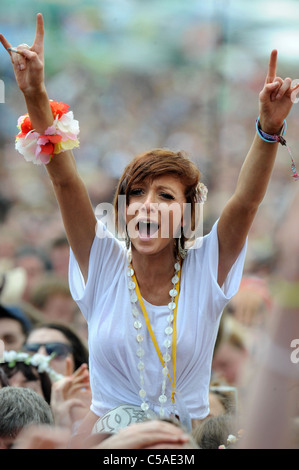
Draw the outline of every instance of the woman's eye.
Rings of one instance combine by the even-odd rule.
[[[174,200],[174,198],[171,194],[167,193],[161,193],[161,196],[166,199],[173,200]]]
[[[132,189],[130,192],[130,196],[132,196],[141,195],[142,193],[142,189],[140,188],[135,188],[137,189]]]

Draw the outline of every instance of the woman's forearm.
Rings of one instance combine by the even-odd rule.
[[[87,280],[90,248],[95,235],[96,218],[84,183],[78,174],[74,157],[71,150],[49,155],[49,151],[54,149],[50,145],[43,154],[43,159],[39,159],[39,163],[45,163],[45,167],[51,178],[64,223],[68,239],[79,264],[85,280]],[[43,135],[49,127],[53,126],[54,118],[45,85],[44,78],[44,25],[43,16],[39,13],[36,18],[36,34],[31,47],[22,43],[15,49],[4,36],[0,33],[0,41],[5,49],[9,53],[18,87],[23,93],[32,128],[39,134]],[[29,154],[30,160],[34,162],[34,157],[42,153],[38,147],[38,140],[34,135],[30,143],[31,148]],[[24,149],[22,145],[28,135],[28,131],[17,140],[24,156]],[[74,126],[73,138],[77,136],[77,126]],[[76,138],[68,139],[74,141],[76,146],[78,142]],[[39,145],[46,145],[53,142],[49,138],[48,143]],[[32,151],[34,144],[36,146]]]
[[[30,93],[24,93],[24,97],[27,109],[31,122],[33,128],[39,133],[43,133],[48,127],[52,125],[54,120],[51,108],[49,102],[49,98],[46,89],[44,85],[42,85],[39,92],[35,90],[32,94]]]
[[[235,194],[235,196],[244,208],[257,208],[262,201],[266,192],[267,188],[273,169],[278,149],[278,143],[269,143],[264,141],[256,134],[250,149],[242,166],[238,179]]]
[[[80,266],[83,276],[87,280],[88,269],[89,251],[95,235],[95,230],[96,220],[89,196],[83,180],[78,173],[76,163],[71,149],[66,151],[53,155],[51,160],[45,167],[52,182],[54,191],[59,205],[67,236],[76,258]],[[45,86],[40,92],[32,94],[24,94],[24,96],[32,126],[36,131],[42,134],[49,127],[53,125],[54,119]]]

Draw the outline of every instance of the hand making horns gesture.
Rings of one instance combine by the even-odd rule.
[[[38,92],[44,88],[44,49],[43,45],[44,31],[44,25],[42,13],[38,13],[36,20],[36,33],[34,41],[31,47],[24,43],[19,45],[15,48],[10,44],[2,34],[0,34],[0,40],[5,49],[9,52],[13,66],[17,83],[21,91],[26,95]]]

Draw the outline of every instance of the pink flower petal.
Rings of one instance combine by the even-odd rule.
[[[41,152],[39,158],[42,163],[44,164],[48,164],[51,159],[51,155],[42,153]]]

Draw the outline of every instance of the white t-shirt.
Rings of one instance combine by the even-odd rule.
[[[133,320],[128,286],[127,265],[127,252],[123,244],[109,233],[100,221],[96,232],[102,236],[95,236],[90,255],[88,279],[86,286],[72,250],[70,255],[69,278],[71,293],[87,321],[89,332],[89,361],[92,396],[91,410],[99,416],[122,404],[140,405],[142,401],[139,396],[140,384],[140,376],[137,367],[139,359],[136,353],[138,345]],[[224,306],[237,291],[241,280],[246,250],[246,243],[238,258],[231,269],[222,288],[217,284],[218,254],[217,220],[209,234],[198,240],[200,247],[191,249],[183,263],[177,317],[176,413],[180,415],[185,406],[191,419],[203,419],[209,412],[209,403],[208,399],[212,357],[220,319]],[[161,394],[162,374],[162,366],[142,317],[143,326],[142,331],[144,338],[142,345],[145,352],[144,388],[147,393],[147,401],[153,411],[159,414],[160,406],[158,399]],[[164,331],[167,325],[168,306],[155,306],[144,301],[147,312],[162,355],[165,350],[163,343],[166,337]],[[167,415],[173,412],[171,398],[164,406]],[[166,396],[170,397],[172,388],[169,380],[167,380]],[[169,366],[171,378],[173,368]]]

